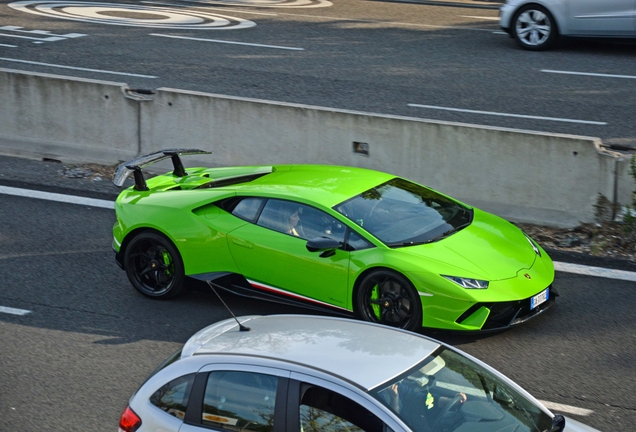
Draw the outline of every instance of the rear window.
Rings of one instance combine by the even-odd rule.
[[[195,374],[191,374],[177,378],[162,386],[151,396],[150,401],[153,405],[165,412],[183,421],[185,419],[185,415],[190,393],[194,379]]]

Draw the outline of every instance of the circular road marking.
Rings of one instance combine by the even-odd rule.
[[[333,2],[326,0],[198,0],[197,3],[202,3],[212,5],[242,6],[253,7],[287,8],[306,8],[329,7],[333,6]]]
[[[75,21],[113,25],[158,28],[171,29],[212,30],[239,29],[256,26],[254,22],[238,18],[211,13],[173,8],[110,3],[84,2],[73,2],[29,0],[10,3],[8,7],[25,12],[45,16]]]

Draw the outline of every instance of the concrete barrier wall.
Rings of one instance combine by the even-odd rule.
[[[462,200],[511,220],[559,226],[572,226],[594,220],[594,206],[599,194],[629,204],[634,183],[629,173],[629,161],[603,149],[597,138],[541,133],[374,114],[232,97],[164,88],[157,90],[150,101],[135,100],[123,84],[0,70],[0,152],[28,156],[110,163],[166,148],[199,148],[211,151],[213,155],[186,159],[187,164],[216,165],[302,163],[338,164],[372,168],[408,177]],[[354,152],[354,143],[365,143],[369,155]]]
[[[43,74],[28,73],[7,69],[0,69],[0,150],[6,154],[27,157],[48,157],[77,162],[85,161],[112,163],[135,156],[138,150],[138,102],[124,97],[123,91],[128,85],[121,83],[82,79]]]

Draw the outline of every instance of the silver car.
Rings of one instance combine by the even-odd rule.
[[[559,35],[578,37],[594,37],[631,38],[636,37],[636,0],[507,0],[500,10],[500,27],[511,35],[521,47],[531,50],[542,50],[547,49],[553,45]]]
[[[119,432],[202,432],[206,431],[303,432],[385,432],[394,431],[501,432],[590,432],[595,430],[576,421],[554,414],[519,386],[483,362],[438,341],[406,331],[354,320],[324,317],[292,315],[250,316],[227,320],[211,325],[192,336],[182,348],[159,367],[132,397],[120,420]]]

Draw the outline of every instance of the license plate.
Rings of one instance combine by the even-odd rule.
[[[531,310],[535,308],[549,299],[549,289],[547,289],[534,296],[530,299],[530,308]]]

